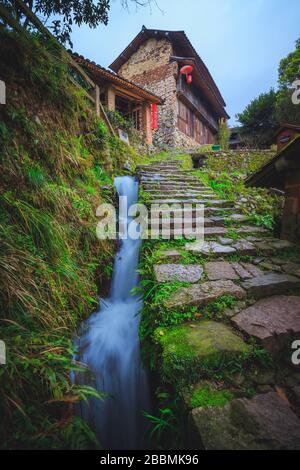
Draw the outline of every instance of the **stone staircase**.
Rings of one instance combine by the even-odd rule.
[[[265,229],[249,224],[246,216],[231,202],[218,198],[211,189],[203,185],[192,173],[181,170],[181,161],[166,160],[137,168],[141,187],[148,193],[147,204],[191,204],[190,215],[190,227],[194,228],[198,216],[194,206],[198,203],[204,203],[204,242],[189,240],[178,248],[170,240],[170,248],[163,251],[159,262],[152,268],[157,283],[185,283],[161,302],[166,311],[185,312],[192,308],[197,310],[196,320],[173,327],[161,328],[155,332],[155,338],[161,349],[161,373],[165,380],[173,384],[185,382],[183,395],[189,410],[189,447],[202,449],[300,449],[300,366],[292,362],[293,342],[298,339],[300,348],[300,256],[298,247],[287,241],[275,238]],[[202,312],[206,306],[227,296],[237,299],[234,306],[223,311],[220,318],[207,318]],[[273,361],[266,371],[257,366],[255,360],[249,366],[249,359],[253,341],[268,352]],[[235,361],[242,365],[245,358],[245,369],[238,374],[232,374],[230,387],[227,380],[216,380],[216,373],[221,363],[225,371]],[[231,398],[219,407],[218,402],[208,405],[200,400],[198,406],[191,397],[203,396],[204,391],[212,398],[228,392]],[[171,218],[172,238],[176,239],[179,232],[175,210]],[[162,227],[158,212],[154,224],[155,230]],[[186,255],[191,257],[192,262],[186,263]],[[186,377],[192,377],[189,384]]]

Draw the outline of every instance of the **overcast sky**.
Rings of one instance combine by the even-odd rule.
[[[235,124],[235,114],[242,111],[247,104],[260,93],[277,86],[277,70],[280,59],[293,50],[295,41],[300,35],[300,0],[157,0],[160,10],[153,5],[151,11],[147,8],[136,8],[132,5],[129,12],[121,8],[121,0],[112,0],[108,26],[101,25],[95,30],[84,27],[74,29],[72,36],[75,51],[105,67],[109,65],[130,42],[141,29],[143,23],[146,27],[170,30],[184,30],[195,48],[208,67],[227,104],[227,111],[231,117],[231,124]]]

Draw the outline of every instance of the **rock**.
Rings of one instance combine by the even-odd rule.
[[[273,249],[278,250],[290,248],[295,245],[292,243],[286,240],[275,240],[277,239],[273,240],[270,243]]]
[[[247,270],[252,276],[252,277],[256,277],[260,276],[264,274],[263,271],[256,266],[250,263],[246,263],[242,262],[241,264],[243,268]]]
[[[161,252],[161,258],[164,259],[168,259],[172,261],[179,261],[181,257],[181,254],[176,250],[166,250]]]
[[[276,257],[272,257],[271,260],[271,262],[277,265],[281,266],[287,263],[287,261],[283,259]]]
[[[274,238],[266,238],[255,244],[259,250],[269,252],[271,253],[276,250],[284,250],[292,247],[296,245],[286,240],[282,240]]]
[[[221,280],[217,281],[209,281],[199,285],[192,285],[188,287],[181,287],[175,292],[170,294],[169,298],[165,299],[164,302],[165,307],[169,309],[176,308],[183,308],[189,306],[203,307],[209,302],[217,299],[223,295],[231,295],[239,299],[242,299],[246,297],[246,292],[240,287],[236,285],[230,280]]]
[[[261,240],[261,239],[258,238],[254,236],[249,236],[245,237],[245,241],[246,240],[250,242],[253,242]]]
[[[233,400],[223,407],[203,407],[194,409],[191,413],[190,418],[192,437],[192,448],[203,448],[207,450],[300,450],[300,421],[287,402],[274,392],[258,395],[251,399],[242,398]]]
[[[189,251],[196,252],[206,254],[228,254],[233,253],[236,251],[233,247],[229,246],[224,246],[216,242],[210,241],[212,242],[197,242],[189,243],[184,247]]]
[[[204,371],[212,371],[218,369],[221,362],[223,367],[235,358],[245,359],[250,350],[247,344],[229,327],[221,323],[209,320],[200,320],[200,321],[189,324],[163,329],[163,335],[159,335],[160,329],[155,332],[155,338],[162,347],[162,371],[167,381],[174,382],[184,382],[191,383],[191,377],[195,382],[199,380]]]
[[[237,229],[237,232],[240,233],[260,233],[267,232],[267,230],[262,227],[254,226],[242,226],[242,227]]]
[[[231,245],[234,241],[233,239],[229,238],[225,238],[220,236],[219,238],[218,236],[219,243],[221,243],[223,245]]]
[[[238,279],[238,277],[234,270],[229,262],[222,261],[220,262],[210,262],[205,264],[205,270],[207,274],[209,280],[215,280],[226,279],[233,280]]]
[[[300,277],[300,266],[299,264],[290,262],[290,263],[285,264],[283,265],[283,269],[286,273],[291,274],[295,276]]]
[[[242,214],[237,214],[238,213],[234,214],[231,214],[231,216],[229,218],[234,221],[238,221],[241,222],[247,220],[248,217],[247,216]]]
[[[281,272],[281,267],[271,263],[272,262],[265,262],[267,261],[260,263],[260,267],[261,267],[266,270],[272,271]]]
[[[279,295],[262,299],[251,306],[243,310],[236,316],[232,320],[234,325],[239,328],[242,332],[255,337],[260,340],[264,347],[275,355],[282,351],[288,343],[292,340],[291,336],[296,335],[300,335],[300,297],[294,296],[282,296]]]
[[[234,269],[237,274],[239,278],[244,279],[248,279],[252,277],[253,277],[241,264],[236,262],[232,262],[231,265],[233,269]]]
[[[154,265],[154,271],[157,282],[161,283],[166,282],[172,282],[176,281],[181,282],[188,282],[193,283],[198,282],[201,278],[203,271],[202,265],[192,265],[170,264],[160,264]]]
[[[241,240],[236,243],[232,245],[232,249],[233,248],[238,252],[242,254],[245,254],[250,255],[255,254],[256,250],[255,246],[251,243],[245,240]]]
[[[222,235],[226,235],[228,231],[228,229],[224,227],[213,226],[211,227],[205,227],[205,236],[209,237],[210,236]]]
[[[248,293],[256,298],[271,296],[277,294],[281,294],[292,288],[300,285],[300,281],[299,278],[285,274],[269,273],[244,281],[242,284],[242,286]]]

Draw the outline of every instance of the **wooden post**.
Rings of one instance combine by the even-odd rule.
[[[142,110],[142,129],[145,135],[145,140],[148,145],[152,145],[153,141],[152,129],[151,108],[150,104],[148,103],[143,103]]]
[[[109,86],[107,89],[107,108],[111,111],[115,111],[115,92],[113,87]]]

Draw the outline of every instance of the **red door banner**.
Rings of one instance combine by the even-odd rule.
[[[158,128],[158,120],[157,109],[157,105],[158,104],[154,103],[152,105],[152,129],[154,130]]]

